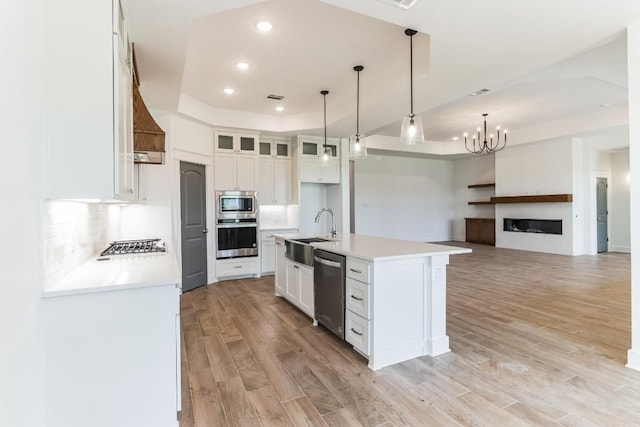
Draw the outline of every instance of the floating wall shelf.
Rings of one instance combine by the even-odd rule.
[[[496,204],[517,203],[542,203],[565,202],[573,202],[572,194],[553,194],[551,195],[537,195],[515,196],[507,196],[491,197],[490,201]]]
[[[484,188],[495,187],[495,183],[486,183],[484,184],[476,184],[468,185],[468,188]]]
[[[493,205],[496,203],[490,200],[488,201],[470,201],[469,200],[468,205]]]

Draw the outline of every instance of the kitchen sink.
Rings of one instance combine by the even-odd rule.
[[[307,244],[314,243],[331,241],[330,239],[320,238],[315,237],[311,238],[307,238],[293,239],[289,239],[291,240]]]
[[[330,239],[314,237],[309,238],[303,238],[289,239],[285,240],[285,257],[296,262],[310,266],[313,266],[313,257],[314,247],[309,244],[311,243],[328,242],[332,240]]]

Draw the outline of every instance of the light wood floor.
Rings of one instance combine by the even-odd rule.
[[[469,245],[475,252],[451,257],[448,273],[447,327],[452,351],[445,355],[415,359],[374,372],[368,369],[364,359],[324,329],[311,327],[311,320],[285,301],[273,295],[273,277],[231,281],[207,286],[183,295],[181,311],[183,346],[183,409],[180,415],[180,427],[312,425],[323,426],[516,426],[520,425],[617,426],[640,425],[640,373],[623,367],[630,344],[630,258],[627,254],[569,257],[500,249],[481,245]]]

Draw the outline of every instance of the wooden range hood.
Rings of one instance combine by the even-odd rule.
[[[135,56],[135,52],[132,45],[133,57],[133,119],[134,141],[134,163],[159,164],[164,164],[165,144],[165,133],[156,122],[149,112],[142,98],[138,88],[139,84],[139,76]]]

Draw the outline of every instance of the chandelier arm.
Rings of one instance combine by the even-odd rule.
[[[478,154],[482,153],[482,150],[478,151],[477,151],[475,143],[475,138],[473,141],[473,149],[470,149],[467,142],[467,138],[465,136],[465,147],[468,152]]]

